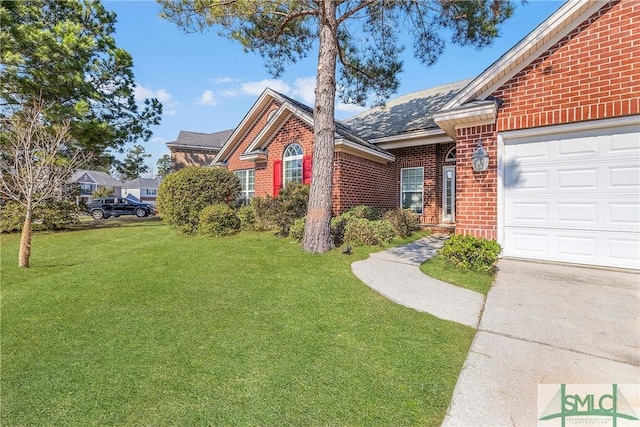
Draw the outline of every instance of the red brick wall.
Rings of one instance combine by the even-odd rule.
[[[332,206],[333,214],[338,215],[355,206],[366,205],[386,209],[397,208],[399,204],[397,180],[395,174],[395,169],[393,165],[387,165],[364,159],[348,153],[336,152],[334,158],[333,195]]]
[[[497,153],[496,148],[497,132],[615,117],[640,113],[640,45],[633,33],[635,21],[640,17],[640,2],[627,0],[613,2],[601,9],[492,94],[504,101],[495,126],[478,126],[457,131],[457,174],[456,234],[468,234],[491,239],[497,239]],[[470,159],[480,137],[490,156],[489,170],[483,173],[473,173]]]
[[[498,131],[527,128],[622,116],[640,113],[640,45],[637,34],[637,26],[640,19],[640,2],[632,0],[615,1],[604,7],[552,47],[493,94],[504,101],[497,124]]]
[[[394,176],[394,183],[393,187],[394,193],[395,207],[398,207],[400,203],[400,174],[402,168],[419,167],[424,167],[424,177],[423,214],[420,219],[421,223],[434,224],[439,224],[442,220],[442,185],[444,160],[447,153],[455,144],[451,143],[449,144],[435,144],[389,150],[393,154],[396,156],[396,162],[392,164]],[[452,165],[456,163],[446,163]]]
[[[216,155],[218,151],[208,150],[201,150],[184,148],[182,149],[174,149],[171,153],[171,169],[174,171],[191,166],[205,166],[209,165]]]
[[[491,125],[461,129],[457,130],[456,161],[456,234],[471,235],[493,240],[497,239],[497,148],[495,126]],[[478,139],[482,140],[483,145],[489,156],[489,165],[487,171],[479,173],[472,171],[471,158],[477,146]]]
[[[260,169],[256,166],[255,183],[256,196],[262,197],[266,195],[273,195],[273,185],[274,163],[277,160],[282,160],[286,147],[292,143],[297,143],[302,147],[304,156],[313,155],[313,129],[307,124],[293,115],[279,131],[268,146],[268,163],[259,165]]]
[[[304,155],[312,155],[313,145],[313,129],[307,124],[295,116],[291,117],[282,127],[267,147],[268,157],[266,162],[256,163],[249,161],[243,161],[238,157],[245,151],[265,125],[269,113],[280,106],[275,103],[266,109],[243,139],[236,150],[232,154],[228,161],[228,170],[231,171],[255,168],[255,196],[262,197],[273,194],[273,184],[274,162],[282,159],[284,151],[289,144],[296,142],[302,147]]]

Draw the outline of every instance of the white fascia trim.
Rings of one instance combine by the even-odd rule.
[[[239,156],[240,160],[249,161],[259,162],[262,161],[266,161],[268,156],[266,152],[258,152],[256,153],[248,153],[242,154]]]
[[[395,156],[391,154],[387,154],[379,152],[375,150],[368,148],[356,143],[341,138],[335,140],[335,146],[344,146],[356,151],[359,151],[366,154],[383,160],[386,162],[391,162],[395,161]]]
[[[575,131],[583,131],[631,125],[638,125],[640,122],[640,114],[607,119],[598,119],[594,120],[577,122],[568,124],[554,125],[526,129],[509,131],[505,131],[500,133],[505,139],[515,139],[562,133],[567,133]]]
[[[405,133],[396,135],[370,139],[369,142],[378,145],[385,143],[404,141],[411,139],[428,138],[434,136],[440,136],[445,133],[439,128],[434,129],[426,130]]]
[[[265,149],[271,139],[282,127],[290,117],[294,115],[304,122],[313,127],[314,123],[312,118],[311,120],[306,113],[292,105],[291,103],[285,101],[278,110],[274,116],[260,132],[249,147],[245,151],[245,153],[249,153],[258,149]],[[274,130],[273,125],[277,123],[279,124]],[[288,113],[285,117],[284,115]]]
[[[474,99],[484,99],[523,69],[585,20],[607,3],[602,0],[569,0],[532,32],[511,49],[502,57],[495,62],[446,104],[442,109],[447,110],[463,104]],[[557,33],[553,33],[557,28]]]
[[[286,122],[289,117],[291,117],[291,112],[285,109],[281,106],[266,126],[261,130],[248,147],[243,154],[248,154],[258,149],[264,149],[271,139],[282,127]]]
[[[378,146],[386,150],[428,145],[447,143],[451,143],[455,141],[444,132],[440,131],[439,135],[426,138],[407,140],[403,140],[392,142],[393,141],[376,144]]]
[[[438,112],[433,114],[434,119],[436,123],[443,122],[461,122],[465,119],[468,119],[474,117],[496,117],[497,113],[497,106],[495,102],[478,105],[471,105],[462,107],[452,110]]]
[[[455,108],[457,109],[435,113],[433,116],[438,126],[439,126],[452,138],[456,138],[456,129],[491,124],[495,123],[498,108],[495,102],[478,105],[471,105]]]
[[[505,215],[504,192],[504,139],[502,134],[498,134],[497,139],[497,241],[504,250],[505,234]]]
[[[212,164],[216,162],[227,161],[230,154],[232,152],[236,149],[238,145],[244,138],[250,129],[244,129],[248,125],[255,122],[255,119],[249,120],[259,112],[263,110],[268,102],[265,103],[268,96],[271,100],[276,99],[282,102],[282,100],[271,89],[267,88],[260,96],[253,105],[236,128],[225,144],[221,147],[220,151],[213,161]]]

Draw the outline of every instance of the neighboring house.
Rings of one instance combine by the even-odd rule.
[[[105,187],[112,188],[116,197],[121,197],[121,192],[122,184],[104,172],[87,170],[76,170],[69,181],[78,183],[80,186],[81,195],[77,199],[77,203],[86,203],[93,193],[99,188]]]
[[[132,198],[136,201],[155,203],[160,182],[160,179],[140,178],[136,178],[122,184],[122,197]]]
[[[568,2],[476,78],[403,96],[337,124],[333,179],[333,210],[335,215],[359,204],[388,208],[404,207],[418,213],[423,224],[455,226],[455,232],[497,240],[504,248],[504,256],[628,268],[640,269],[640,75],[638,41],[634,33],[640,14],[639,2],[580,0]],[[216,155],[211,164],[226,167],[241,179],[244,197],[275,195],[287,181],[311,182],[313,143],[313,109],[268,88],[259,98]],[[483,171],[475,172],[471,164],[480,142],[488,158]]]
[[[171,168],[173,172],[188,166],[204,166],[209,164],[218,153],[223,145],[234,130],[227,130],[225,131],[210,133],[203,133],[184,131],[180,131],[177,140],[166,144],[171,153]]]

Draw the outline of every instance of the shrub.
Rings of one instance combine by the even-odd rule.
[[[235,205],[236,201],[241,190],[240,182],[234,174],[222,168],[194,167],[188,167],[167,175],[159,187],[156,205],[164,221],[171,226],[185,233],[195,233],[198,228],[200,213],[205,207],[215,204]]]
[[[215,204],[206,207],[201,211],[199,221],[198,231],[202,234],[218,236],[222,236],[235,233],[240,229],[240,221],[235,212],[231,207],[226,204]]]
[[[306,217],[304,217],[296,219],[289,229],[289,236],[297,240],[297,241],[301,241],[304,235],[304,230],[306,222]]]
[[[407,209],[398,208],[398,209],[391,210],[384,213],[383,218],[388,221],[393,227],[396,233],[400,237],[405,238],[409,236],[418,229],[419,225],[418,216]]]
[[[289,182],[279,193],[275,200],[270,213],[282,236],[288,236],[290,228],[296,220],[305,216],[306,214],[309,195],[309,186],[304,184],[299,183]]]
[[[343,243],[345,228],[350,221],[356,219],[377,220],[381,219],[381,213],[380,209],[363,205],[359,205],[350,209],[350,210],[336,217],[332,218],[331,223],[331,234],[332,234],[335,246],[339,246]]]
[[[63,199],[59,200],[53,200],[38,208],[33,219],[39,223],[34,225],[34,230],[60,230],[65,228],[69,225],[78,223],[79,219],[80,211],[74,200]]]
[[[380,245],[393,239],[395,232],[392,225],[387,220],[378,220],[372,221],[362,218],[355,218],[347,221],[344,231],[344,241],[354,245]]]
[[[357,218],[367,219],[371,221],[382,219],[381,212],[379,208],[363,205],[359,205],[351,208],[348,212],[352,215]]]
[[[78,223],[80,211],[73,201],[65,199],[49,201],[44,205],[34,209],[32,220],[32,227],[33,231],[54,230],[64,229],[67,225]],[[26,215],[26,209],[21,205],[14,201],[7,201],[2,204],[0,216],[0,232],[8,232],[21,231]]]
[[[2,204],[0,212],[0,231],[5,232],[21,231],[25,218],[25,208],[16,202],[14,201],[7,201]]]
[[[272,230],[277,228],[277,224],[275,223],[274,216],[275,206],[276,202],[274,198],[270,196],[267,196],[263,198],[259,197],[255,197],[251,199],[250,205],[253,210],[255,220],[253,226],[254,229],[258,231]]]
[[[462,269],[468,269],[485,272],[490,272],[494,269],[501,251],[501,247],[496,241],[479,238],[467,235],[456,235],[449,238],[439,252],[447,261]]]
[[[250,204],[241,206],[236,213],[238,218],[240,222],[240,228],[243,230],[251,230],[255,229],[256,217],[254,207]]]
[[[114,189],[111,187],[98,187],[92,194],[92,198],[99,198],[103,197],[114,196],[115,194]]]

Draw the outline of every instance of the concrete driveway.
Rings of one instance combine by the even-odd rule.
[[[640,274],[636,273],[510,260],[500,260],[496,282],[489,292],[476,337],[457,383],[444,426],[534,426],[538,424],[537,384],[640,384]]]

